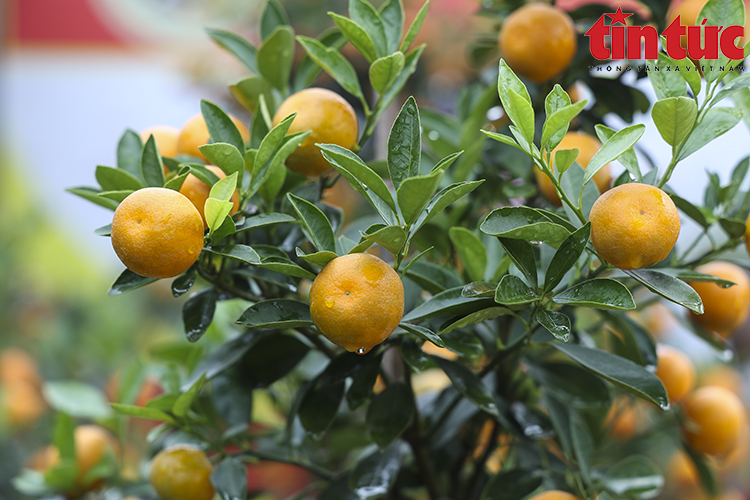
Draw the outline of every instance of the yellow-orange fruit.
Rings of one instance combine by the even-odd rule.
[[[567,492],[562,491],[558,490],[551,490],[532,497],[528,500],[581,500],[580,498]]]
[[[215,492],[211,479],[213,468],[205,453],[197,448],[185,445],[176,445],[161,451],[152,460],[149,478],[152,485],[162,500],[211,500],[214,496]]]
[[[198,211],[204,223],[204,228],[208,228],[205,217],[205,204],[210,194],[211,187],[190,173],[185,179],[179,191],[182,194],[188,198]],[[239,209],[239,195],[237,190],[235,190],[231,199],[233,206],[230,214],[235,214]],[[205,167],[220,178],[225,178],[226,174],[219,167],[212,165],[208,165]]]
[[[695,387],[696,377],[696,372],[693,363],[687,355],[675,348],[665,345],[659,345],[657,349],[658,364],[655,375],[660,379],[665,388],[671,402],[678,402],[690,391]]]
[[[201,112],[190,117],[180,131],[177,142],[176,150],[177,154],[186,154],[206,160],[198,147],[208,144],[210,140],[210,133]],[[244,141],[248,143],[250,136],[249,131],[246,125],[236,116],[229,115],[232,120],[238,129]]]
[[[29,354],[22,350],[17,348],[6,348],[0,354],[0,384],[8,384],[20,381],[36,386],[41,386],[41,378],[38,371],[37,363]]]
[[[683,435],[692,448],[699,452],[709,455],[717,455],[724,456],[734,450],[746,421],[745,411],[741,401],[736,395],[727,389],[716,386],[707,386],[699,388],[685,398],[684,405],[684,411],[686,419],[683,428]]]
[[[700,325],[707,329],[715,332],[725,338],[729,338],[734,332],[746,319],[750,310],[750,280],[744,270],[738,266],[727,262],[714,261],[696,268],[696,271],[718,277],[737,284],[729,287],[723,287],[711,282],[689,282],[703,301],[704,314],[700,315],[691,312],[691,317]]]
[[[140,137],[144,145],[152,134],[153,135],[158,149],[161,156],[170,158],[176,156],[178,139],[180,132],[178,128],[172,126],[162,125],[156,125],[145,129],[140,133]]]

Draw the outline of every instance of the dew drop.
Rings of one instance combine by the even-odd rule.
[[[330,298],[325,298],[325,301],[324,301],[327,308],[332,308],[334,305],[334,299]]]
[[[428,133],[428,139],[432,141],[437,141],[440,137],[440,135],[438,131],[433,130]]]
[[[533,241],[529,241],[530,244],[535,245],[537,246],[542,244],[542,241],[532,240]]]
[[[356,352],[357,354],[362,355],[367,353],[369,351],[363,347],[362,347],[356,350]]]

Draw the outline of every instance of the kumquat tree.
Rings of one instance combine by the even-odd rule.
[[[258,44],[228,31],[208,30],[209,38],[241,62],[250,74],[228,88],[236,102],[200,101],[199,112],[180,129],[158,126],[142,132],[126,129],[116,147],[117,167],[96,166],[97,187],[75,187],[67,191],[113,212],[111,224],[94,231],[109,239],[125,270],[113,282],[109,302],[165,281],[182,304],[185,339],[129,364],[118,373],[118,389],[111,398],[57,388],[43,391],[55,415],[46,446],[12,481],[26,497],[124,500],[360,499],[572,500],[749,498],[750,427],[741,371],[747,355],[750,304],[747,157],[735,166],[726,182],[709,165],[701,204],[669,187],[686,159],[750,117],[750,76],[743,73],[743,60],[720,54],[716,60],[672,59],[677,38],[661,35],[657,60],[595,60],[586,32],[601,19],[612,34],[604,43],[616,53],[616,25],[704,29],[746,25],[742,0],[687,0],[674,6],[659,0],[620,7],[636,13],[621,18],[611,6],[592,4],[569,10],[546,2],[490,1],[475,5],[487,31],[475,35],[465,51],[476,75],[449,110],[420,105],[419,90],[426,75],[419,63],[431,48],[414,42],[430,20],[430,0],[408,21],[401,0],[349,0],[347,13],[329,12],[332,28],[315,38],[296,35],[279,0],[268,0],[260,20]],[[672,160],[661,165],[642,144],[649,122]],[[336,206],[341,185],[355,193],[358,205]],[[136,457],[126,450],[134,438],[140,443]],[[739,34],[727,43],[743,48]]]

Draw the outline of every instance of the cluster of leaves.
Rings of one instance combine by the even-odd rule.
[[[78,188],[72,192],[111,209],[131,191],[150,185],[177,189],[189,172],[213,186],[206,208],[209,231],[200,260],[171,284],[175,297],[200,287],[183,305],[186,335],[192,343],[201,338],[230,299],[238,299],[243,310],[219,348],[171,373],[165,394],[143,406],[113,404],[115,413],[163,422],[148,436],[157,446],[183,439],[210,448],[218,465],[213,480],[223,498],[247,498],[244,461],[269,460],[306,467],[318,477],[319,499],[371,498],[425,488],[431,498],[458,494],[483,500],[520,499],[541,488],[574,491],[583,498],[651,498],[663,488],[663,476],[651,459],[639,455],[623,456],[606,452],[606,415],[615,397],[623,393],[669,411],[666,391],[653,372],[657,354],[652,337],[625,313],[659,297],[701,313],[701,298],[684,282],[702,280],[730,284],[691,269],[740,243],[750,194],[736,199],[749,162],[740,163],[728,187],[713,179],[702,208],[673,195],[678,207],[708,231],[715,223],[725,231],[728,240],[687,261],[692,249],[651,269],[621,272],[602,264],[590,243],[589,211],[599,193],[591,180],[598,169],[617,159],[627,171],[616,183],[636,181],[664,187],[678,162],[739,122],[740,111],[713,106],[726,96],[743,96],[750,81],[743,76],[721,86],[729,71],[707,77],[707,98],[699,102],[700,81],[664,73],[649,75],[659,97],[652,114],[662,136],[673,149],[673,162],[660,179],[655,168],[643,175],[633,148],[644,131],[640,124],[617,131],[598,124],[595,131],[604,144],[585,170],[576,163],[577,149],[557,151],[553,170],[550,155],[587,102],[573,103],[560,85],[554,85],[541,106],[504,61],[500,61],[496,85],[472,87],[461,96],[458,120],[420,109],[413,98],[406,99],[391,128],[380,170],[355,152],[330,144],[317,145],[336,173],[370,204],[374,216],[351,221],[343,231],[343,212],[320,201],[331,177],[310,181],[287,172],[284,162],[308,133],[287,135],[294,114],[272,127],[273,110],[290,92],[310,86],[321,69],[360,102],[366,122],[358,148],[370,137],[383,111],[395,99],[414,68],[424,47],[408,51],[426,13],[426,4],[404,37],[401,2],[388,0],[379,11],[363,0],[350,1],[350,18],[331,13],[337,29],[316,39],[296,37],[307,53],[292,76],[295,37],[278,2],[270,0],[261,19],[262,44],[258,47],[232,33],[211,31],[211,36],[255,73],[231,87],[233,94],[253,115],[251,140],[246,145],[226,111],[205,100],[200,106],[213,141],[200,151],[229,175],[220,181],[195,160],[161,158],[152,137],[143,145],[134,132],[125,132],[118,149],[118,168],[98,167],[100,189]],[[405,316],[393,336],[364,356],[345,352],[322,339],[314,327],[302,289],[335,256],[364,251],[376,244],[390,254],[406,288]],[[564,203],[561,210],[512,205],[491,210],[487,198],[469,196],[485,179],[470,180],[483,160],[485,142],[471,143],[476,136],[493,138],[501,147],[529,160],[550,177]],[[284,427],[249,430],[255,391],[266,391],[286,418]],[[369,79],[378,96],[374,105],[365,98],[352,66],[338,50],[347,39],[370,61]],[[452,383],[435,395],[417,393],[412,379],[430,370],[441,370]],[[509,135],[482,129],[487,111],[499,99],[510,121]],[[499,473],[492,473],[484,466],[502,434],[512,445]],[[113,286],[112,293],[129,291],[154,281],[125,271]],[[713,10],[720,0],[710,0],[705,9],[714,25],[732,25],[736,9]],[[241,211],[230,217],[230,196],[236,187],[240,191]],[[428,353],[422,348],[428,344],[453,352],[455,360]],[[696,332],[720,350],[727,349],[721,340],[696,328]],[[664,417],[672,429],[679,427],[680,413],[671,411]],[[710,484],[710,472],[700,455],[692,455]],[[644,289],[653,293],[639,305],[634,297]],[[422,132],[432,155],[422,155]],[[479,436],[488,426],[492,436],[483,443]],[[386,388],[375,393],[378,378]]]

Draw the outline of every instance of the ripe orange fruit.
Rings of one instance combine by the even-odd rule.
[[[614,400],[612,405],[605,419],[605,426],[609,426],[609,435],[614,439],[622,441],[630,440],[644,425],[645,418],[640,407],[626,396],[620,396]]]
[[[76,457],[78,471],[75,490],[65,493],[72,498],[76,498],[91,490],[98,488],[103,483],[99,480],[89,484],[86,477],[89,472],[101,462],[108,453],[115,456],[118,449],[117,443],[113,435],[103,428],[96,425],[81,425],[76,427],[74,436]],[[46,453],[44,458],[47,462],[47,467],[53,467],[59,464],[60,460],[59,450],[52,445]]]
[[[211,478],[213,468],[205,453],[197,448],[185,445],[177,445],[160,451],[151,462],[150,482],[162,500],[211,500],[215,493]]]
[[[696,268],[699,272],[712,275],[736,283],[728,288],[724,288],[715,283],[707,282],[693,282],[689,283],[702,298],[704,309],[704,314],[700,315],[691,312],[691,317],[700,325],[707,329],[715,332],[725,338],[730,337],[734,332],[746,319],[750,310],[750,282],[744,270],[736,265],[725,262],[715,261]]]
[[[657,369],[655,375],[660,379],[665,388],[670,401],[675,402],[679,401],[690,391],[695,387],[696,377],[695,367],[689,357],[679,350],[667,345],[660,344],[657,349],[657,358],[658,356]]]
[[[198,113],[189,118],[180,131],[177,142],[176,150],[177,154],[186,154],[206,160],[198,148],[210,142],[210,135],[204,119],[201,113]],[[229,115],[232,120],[237,127],[245,142],[249,141],[250,135],[247,127],[237,116]]]
[[[679,449],[673,455],[668,464],[668,469],[667,476],[670,483],[680,487],[695,487],[699,486],[699,475],[694,463],[687,454],[683,450]]]
[[[545,3],[529,3],[517,9],[504,20],[499,33],[499,47],[501,55],[513,71],[535,83],[542,83],[557,75],[567,68],[575,55],[577,47],[577,34],[573,21],[566,12]]]
[[[14,427],[29,426],[33,425],[42,415],[46,411],[47,406],[39,391],[38,387],[25,381],[17,381],[12,383],[4,384],[0,390],[2,405],[2,411],[6,416],[10,425]]]
[[[188,198],[198,211],[203,220],[204,228],[208,228],[205,218],[205,203],[209,196],[211,187],[192,174],[189,174],[180,188],[179,192]],[[230,214],[236,213],[239,209],[239,195],[237,190],[235,190],[231,199],[233,206],[232,210]],[[218,176],[220,179],[226,177],[226,173],[218,167],[213,165],[206,165],[206,168]]]
[[[558,490],[552,490],[533,496],[528,500],[581,500],[580,498],[567,492],[562,491]]]
[[[160,154],[165,157],[174,157],[177,153],[177,144],[180,131],[178,128],[172,126],[162,125],[156,125],[145,129],[140,133],[140,137],[144,145],[151,135],[153,135]]]
[[[310,308],[312,319],[317,328],[328,340],[352,352],[363,354],[382,342],[394,331],[403,317],[404,307],[404,288],[400,278],[393,268],[379,258],[366,253],[354,253],[335,258],[324,267],[314,281],[310,291]]]
[[[9,384],[21,381],[37,387],[41,386],[41,378],[38,372],[37,363],[31,356],[21,349],[15,348],[6,348],[0,354],[0,384]]]
[[[335,144],[351,150],[357,144],[359,126],[355,111],[347,101],[334,92],[321,88],[308,88],[292,95],[283,102],[274,115],[273,126],[277,125],[286,117],[296,112],[297,114],[288,132],[290,134],[310,130],[312,131],[302,142],[300,146],[287,158],[286,164],[289,169],[307,176],[319,176],[331,168],[315,144],[320,143]]]
[[[203,245],[204,228],[200,214],[187,197],[171,189],[151,187],[135,191],[120,203],[114,214],[111,230],[112,244],[116,253],[125,266],[133,272],[142,276],[154,278],[166,278],[176,276],[188,269],[199,258]]]
[[[684,405],[685,420],[683,428],[684,437],[691,447],[697,451],[709,455],[725,455],[731,452],[736,446],[746,421],[745,411],[741,401],[734,393],[722,387],[714,386],[708,386],[699,388],[685,398]]]
[[[589,218],[591,225],[591,241],[599,256],[617,268],[628,270],[648,267],[666,258],[676,243],[680,230],[680,219],[677,209],[669,196],[659,188],[650,185],[637,183],[628,183],[616,187],[602,194],[593,205]]]
[[[728,389],[741,398],[744,393],[744,380],[737,370],[730,366],[721,364],[718,364],[705,371],[700,377],[700,386],[719,386]]]
[[[586,169],[591,159],[602,146],[601,142],[593,136],[584,132],[576,131],[566,133],[558,146],[552,151],[550,161],[555,174],[558,172],[554,168],[554,161],[556,150],[565,149],[579,148],[579,154],[576,160],[581,167]],[[562,203],[551,180],[539,168],[534,168],[534,172],[539,189],[546,198],[555,206],[561,206]],[[601,194],[610,188],[611,182],[610,164],[608,164],[603,167],[594,175],[593,180]]]

